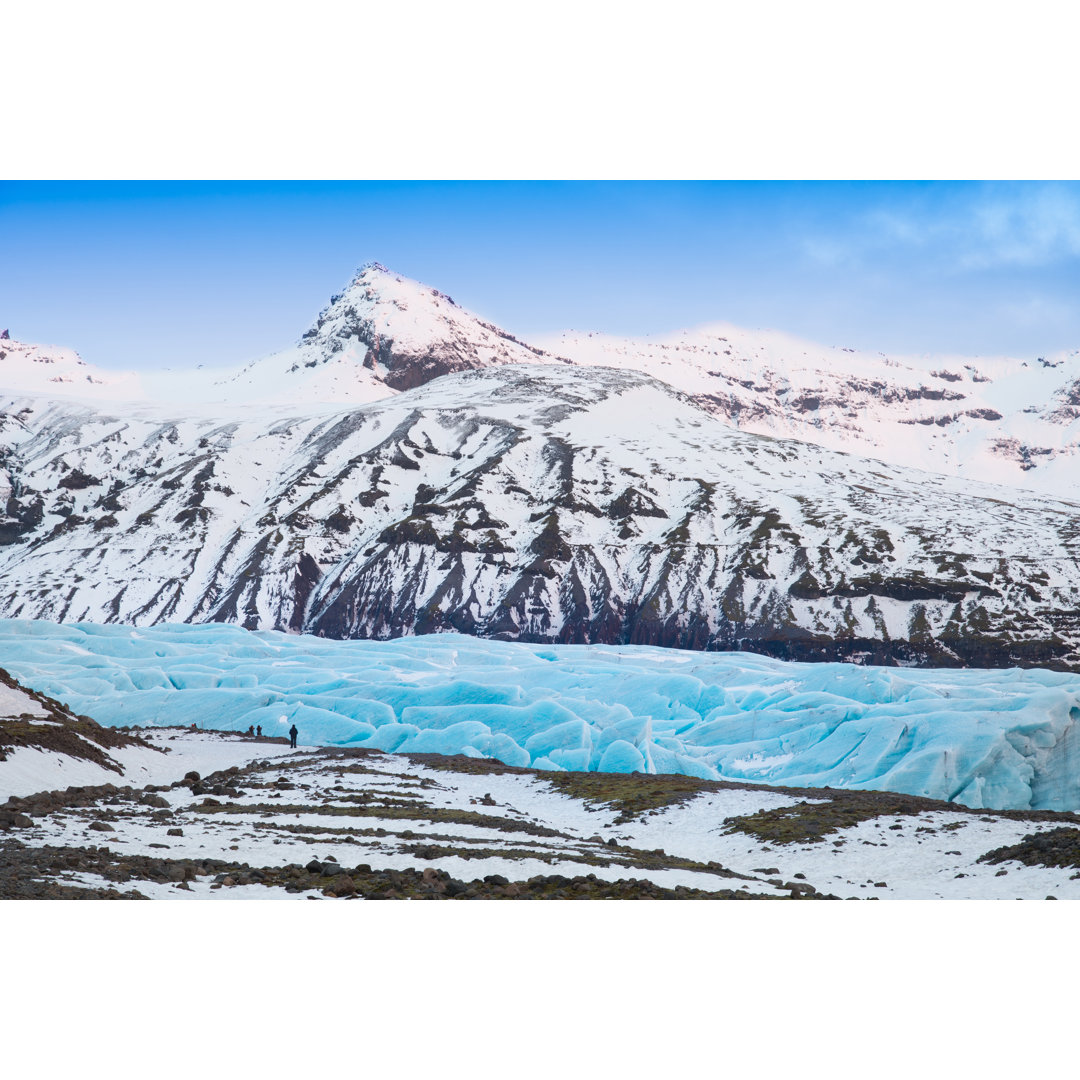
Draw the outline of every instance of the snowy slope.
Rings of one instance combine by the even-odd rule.
[[[951,475],[1019,486],[1072,499],[1080,495],[1080,349],[1041,357],[895,356],[840,347],[828,347],[775,331],[753,331],[720,323],[657,338],[623,338],[596,333],[571,332],[537,339],[539,344],[582,365],[604,365],[646,372],[689,394],[699,406],[745,431],[799,439],[834,449]]]
[[[1080,660],[1080,506],[1000,486],[981,485],[734,430],[660,382],[617,370],[515,365],[454,374],[365,407],[303,415],[257,413],[223,422],[127,410],[116,415],[28,398],[7,403],[3,458],[12,492],[0,536],[0,615],[129,623],[212,620],[346,637],[385,637],[450,629],[501,638],[754,649],[785,657],[1001,666],[1016,662],[1068,666]]]
[[[0,338],[0,388],[6,391],[39,394],[55,398],[97,401],[133,400],[146,396],[138,374],[130,372],[111,372],[88,364],[73,350],[59,346],[30,344],[7,338]]]
[[[71,785],[115,783],[130,768],[141,774],[153,766],[160,753],[141,739],[103,727],[84,715],[76,715],[65,703],[21,684],[5,669],[0,669],[0,801],[11,795],[19,795]]]

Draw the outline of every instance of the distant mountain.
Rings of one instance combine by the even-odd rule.
[[[559,362],[556,357],[524,343],[507,332],[458,306],[451,297],[373,263],[361,269],[341,294],[335,296],[294,347],[248,365],[240,371],[214,381],[211,397],[230,402],[368,402],[419,386],[445,374],[508,364]]]
[[[141,397],[144,393],[137,374],[109,372],[86,363],[74,350],[58,346],[25,343],[8,337],[0,337],[0,386],[3,390],[47,395],[60,398],[75,397],[96,400],[114,400],[118,398]]]
[[[112,622],[219,621],[345,637],[386,637],[451,629],[495,638],[752,649],[787,658],[1001,666],[1018,663],[1076,668],[1080,657],[1080,505],[999,486],[983,485],[733,429],[672,388],[639,372],[551,365],[504,365],[450,374],[367,406],[311,412],[264,409],[227,419],[128,408],[112,411],[30,397],[4,403],[0,444],[8,514],[0,524],[0,616]]]
[[[461,307],[441,292],[375,264],[365,265],[323,311],[293,347],[230,371],[202,369],[194,361],[189,370],[121,373],[92,369],[70,351],[0,341],[0,388],[70,398],[168,404],[223,417],[273,404],[293,410],[380,400],[450,373],[514,364],[611,367],[648,374],[688,394],[698,406],[743,431],[790,438],[901,465],[1080,500],[1080,351],[1025,358],[944,356],[902,357],[816,344],[774,331],[750,331],[723,323],[657,338],[620,338],[597,333],[570,332],[528,343]]]
[[[778,332],[745,330],[724,323],[658,338],[620,338],[603,334],[569,332],[538,342],[580,365],[603,365],[646,372],[687,393],[699,406],[744,431],[793,438],[894,463],[989,482],[1010,484],[1071,498],[1080,498],[1080,350],[1029,358],[943,356],[897,357],[840,347],[827,347]]]
[[[461,307],[439,291],[372,263],[361,270],[292,348],[225,375],[204,376],[196,391],[200,401],[236,405],[270,402],[294,405],[374,401],[447,374],[514,363],[612,367],[648,374],[688,394],[702,408],[744,431],[790,438],[926,470],[1080,499],[1080,351],[1028,358],[943,356],[905,357],[816,344],[785,334],[719,324],[658,338],[620,338],[602,334],[568,332],[529,344]],[[195,394],[189,373],[180,395],[163,385],[156,391],[170,401]]]

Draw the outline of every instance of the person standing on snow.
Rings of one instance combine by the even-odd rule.
[[[290,741],[290,748],[296,748],[297,742],[298,730],[294,723],[289,731]]]

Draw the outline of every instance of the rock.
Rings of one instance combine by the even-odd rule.
[[[33,823],[32,818],[27,815],[13,811],[0,811],[0,828],[23,828],[32,827]]]
[[[91,830],[98,831],[115,831],[112,826],[102,821],[94,821],[87,827]]]
[[[184,834],[182,828],[176,827],[167,830],[167,835],[172,836],[183,836]]]
[[[306,871],[311,874],[322,874],[322,863],[314,858],[305,867]]]
[[[329,876],[334,876],[344,874],[344,869],[336,862],[327,861],[322,864],[322,874]]]
[[[192,770],[185,774],[184,779],[183,777],[184,782],[197,782],[201,780],[201,776],[199,772]]]

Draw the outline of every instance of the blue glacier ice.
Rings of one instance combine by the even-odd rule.
[[[265,734],[284,734],[295,722],[304,745],[341,744],[391,751],[470,755],[549,770],[669,773],[771,784],[893,790],[987,808],[1080,809],[1080,675],[1043,670],[921,669],[790,663],[746,653],[703,653],[635,646],[555,646],[487,641],[451,634],[378,641],[339,641],[273,632],[250,632],[231,625],[165,625],[149,628],[0,619],[0,664],[24,683],[107,725],[179,725],[238,730],[260,723]]]

